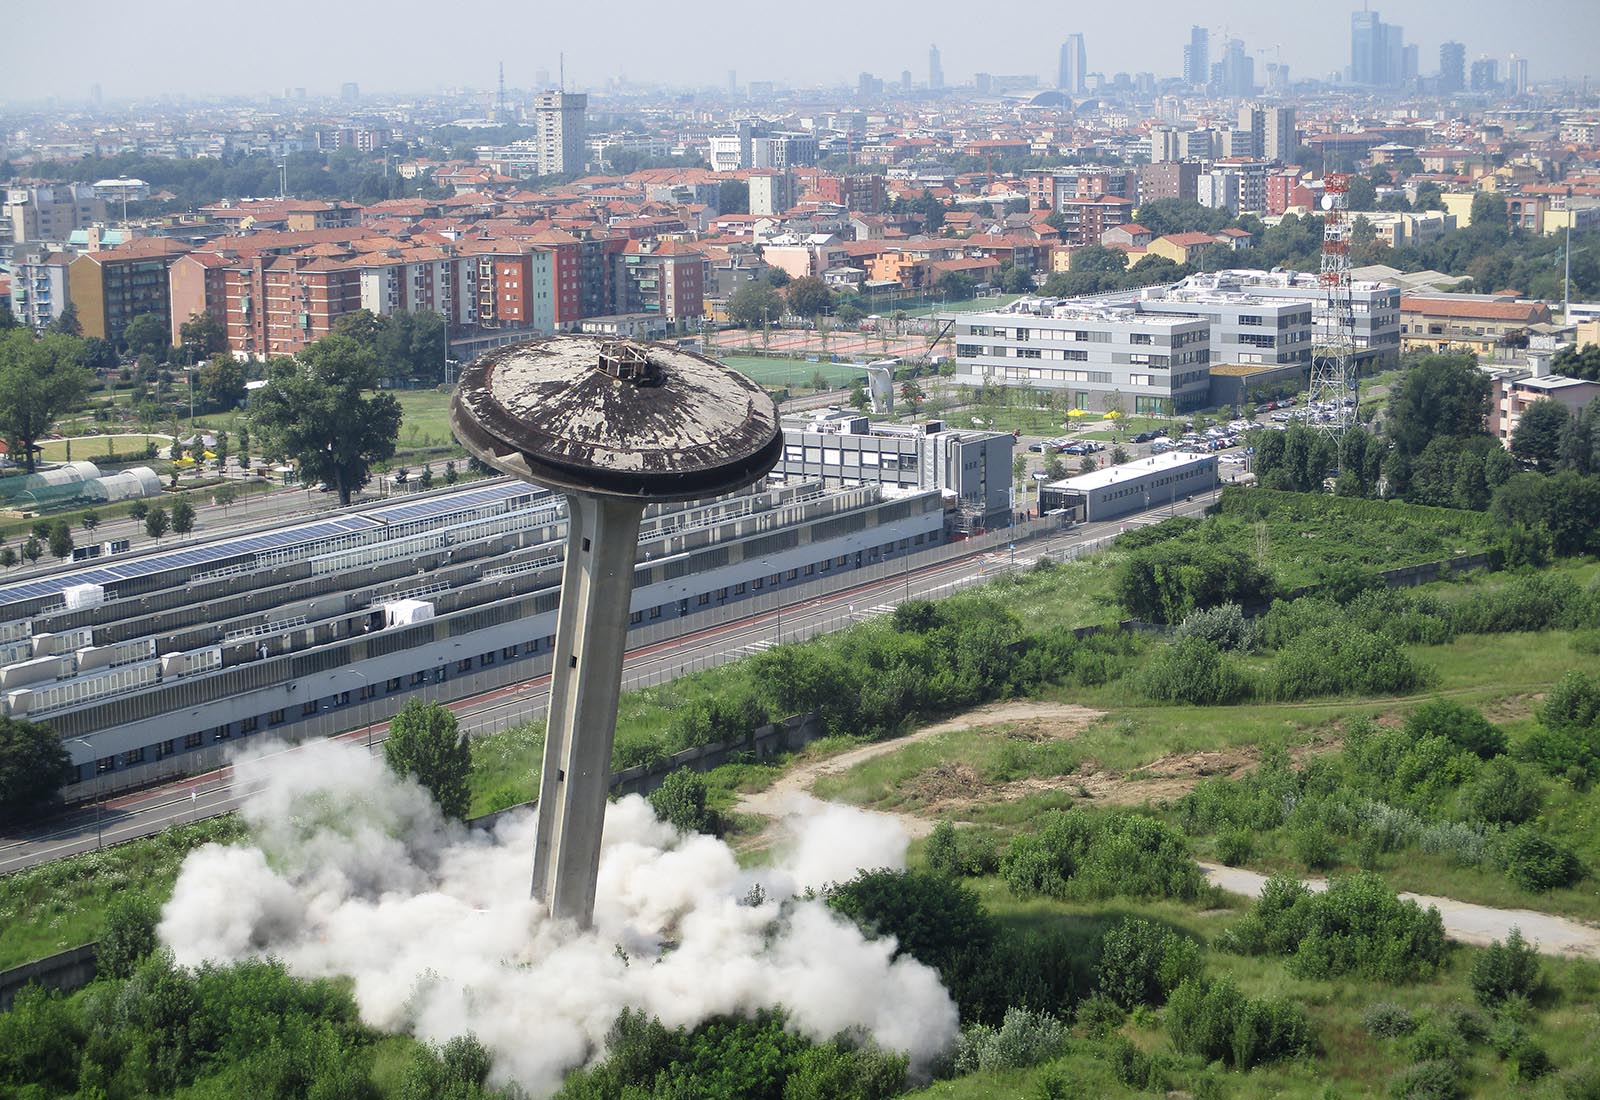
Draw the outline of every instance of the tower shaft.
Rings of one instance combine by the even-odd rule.
[[[532,894],[558,919],[571,919],[586,929],[591,923],[607,799],[642,504],[633,500],[567,493],[568,532],[557,623],[535,847]]]

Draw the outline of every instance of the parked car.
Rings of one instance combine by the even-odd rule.
[[[1144,443],[1149,442],[1157,437],[1155,431],[1142,431],[1133,436],[1133,442],[1138,443]]]

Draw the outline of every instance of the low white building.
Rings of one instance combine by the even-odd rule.
[[[1212,490],[1218,486],[1217,463],[1215,455],[1175,451],[1084,474],[1044,485],[1040,493],[1040,511],[1066,510],[1074,522],[1097,522],[1165,505],[1171,506],[1196,494]]]

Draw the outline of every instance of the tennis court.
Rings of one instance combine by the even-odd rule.
[[[811,388],[812,380],[819,374],[834,388],[848,388],[855,379],[865,377],[861,371],[847,363],[810,362],[803,359],[750,356],[728,356],[721,359],[723,363],[744,373],[764,386],[775,388],[784,387],[798,387]]]

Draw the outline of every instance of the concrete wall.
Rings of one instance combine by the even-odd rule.
[[[65,992],[70,992],[87,985],[96,975],[97,943],[91,943],[0,972],[0,1011],[9,1011],[15,997],[26,985],[34,983]]]

